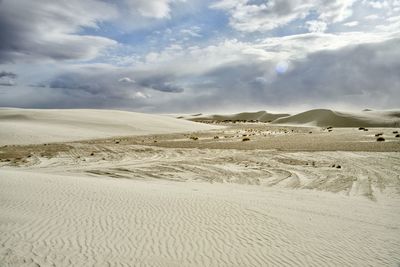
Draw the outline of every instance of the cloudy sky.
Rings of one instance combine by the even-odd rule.
[[[391,109],[400,107],[400,0],[67,0],[0,0],[0,106],[42,108],[112,108],[150,112],[178,113],[182,112],[259,110],[288,111],[322,107],[340,109]]]

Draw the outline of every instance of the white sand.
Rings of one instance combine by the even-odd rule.
[[[305,125],[325,127],[329,126],[336,127],[400,127],[400,111],[374,111],[352,112],[345,112],[323,109],[315,109],[290,116],[277,119],[272,123],[290,125]]]
[[[55,110],[25,109],[16,109],[0,108],[0,145],[13,144],[31,144],[68,141],[119,136],[154,134],[206,130],[217,127],[172,118],[164,116],[113,110],[91,110],[77,109]]]
[[[400,262],[400,154],[396,152],[287,152],[272,150],[197,149],[167,148],[111,142],[40,145],[33,148],[19,147],[0,147],[1,158],[0,167],[0,266],[240,266],[397,266]],[[117,111],[65,111],[1,110],[0,136],[8,142],[45,142],[75,138],[121,134],[125,131],[131,134],[207,129],[204,125],[157,116]],[[74,128],[76,135],[68,135]]]
[[[339,195],[311,191],[275,190],[270,188],[251,186],[197,183],[191,182],[185,183],[154,181],[139,181],[106,178],[102,179],[4,170],[0,172],[0,193],[2,200],[0,204],[0,262],[5,266],[52,266],[168,266],[394,266],[400,262],[399,226],[399,202],[374,202],[364,198],[350,198]]]

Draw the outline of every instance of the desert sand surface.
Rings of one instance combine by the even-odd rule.
[[[47,109],[30,109],[0,108],[0,145],[11,144],[33,144],[51,142],[57,142],[97,138],[128,135],[138,135],[162,133],[168,133],[210,129],[210,126],[202,124],[196,124],[186,121],[179,121],[175,119],[164,116],[122,111],[112,110],[78,109],[61,109],[55,110]]]
[[[400,260],[400,138],[396,136],[399,129],[387,127],[353,128],[328,128],[306,125],[288,126],[263,123],[218,123],[219,128],[206,129],[195,124],[190,133],[168,132],[114,137],[100,136],[95,139],[24,145],[9,143],[0,147],[0,266],[398,266]],[[385,141],[377,142],[377,136],[384,137]]]

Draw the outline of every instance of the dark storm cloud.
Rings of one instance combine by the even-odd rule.
[[[14,79],[18,76],[16,74],[11,72],[1,71],[0,74],[0,78],[6,77]]]
[[[292,70],[287,73],[279,76],[277,80],[265,88],[265,96],[275,97],[279,103],[289,102],[294,103],[298,102],[309,103],[321,101],[323,103],[338,102],[358,104],[368,102],[368,104],[382,104],[381,108],[388,107],[395,107],[400,105],[400,52],[398,48],[400,45],[400,38],[382,43],[372,44],[364,44],[333,51],[320,52],[309,55],[305,60],[294,62]]]
[[[101,19],[102,16],[107,17],[106,8],[105,4],[99,4],[91,9],[92,0],[79,2],[74,0],[66,2],[43,0],[38,3],[36,1],[20,0],[16,1],[12,0],[4,0],[0,2],[0,63],[13,62],[18,59],[31,60],[47,58],[57,60],[80,59],[90,58],[96,55],[99,50],[107,46],[114,44],[115,42],[106,38],[91,36],[78,35],[73,33],[80,31],[80,27],[95,27],[96,21]]]
[[[271,62],[256,61],[240,64],[229,64],[210,71],[197,79],[206,80],[207,84],[193,84],[192,86],[199,94],[182,98],[177,98],[172,106],[176,109],[186,110],[197,106],[197,110],[214,109],[219,106],[233,107],[238,106],[259,106],[280,108],[285,107],[311,106],[315,107],[338,106],[369,106],[382,109],[398,108],[400,104],[400,50],[400,38],[380,43],[359,45],[330,51],[312,53],[304,59],[291,62],[288,72],[281,74],[275,73],[275,65]]]
[[[174,93],[180,93],[184,91],[185,90],[181,87],[175,84],[168,82],[163,82],[165,83],[161,83],[155,84],[153,83],[149,85],[149,87],[155,90],[163,92]]]
[[[73,71],[58,75],[46,83],[47,87],[41,97],[57,96],[57,103],[48,97],[49,105],[55,107],[54,103],[70,107],[84,107],[83,100],[87,101],[86,107],[125,107],[166,112],[186,112],[219,109],[223,107],[239,109],[253,107],[257,109],[264,108],[293,108],[306,105],[310,107],[347,106],[371,107],[381,109],[397,108],[400,104],[400,51],[400,39],[394,39],[386,42],[360,45],[322,52],[315,52],[302,59],[290,62],[288,72],[279,75],[275,71],[276,61],[254,60],[245,59],[225,64],[202,73],[178,75],[178,72],[157,68],[141,72],[137,72],[123,68],[109,68],[102,66],[95,68],[78,68]],[[145,94],[150,93],[151,97],[147,98],[134,97],[137,92]],[[131,82],[121,82],[122,77],[130,77]],[[7,105],[5,98],[0,98],[0,105]],[[172,94],[167,92],[181,92]],[[41,99],[41,103],[47,102]]]
[[[139,80],[139,84],[144,87],[153,89],[158,91],[172,93],[180,93],[184,91],[184,89],[180,86],[169,80],[172,79],[168,77],[156,76],[151,76],[149,77],[143,78]]]
[[[111,74],[108,70],[102,70],[94,69],[90,71],[84,70],[80,72],[70,72],[59,75],[53,78],[48,82],[44,82],[41,84],[53,89],[59,89],[68,95],[73,94],[79,94],[90,95],[93,97],[98,97],[103,99],[107,99],[111,98],[116,99],[123,99],[129,96],[131,91],[131,87],[124,86],[119,83],[115,75]]]
[[[162,92],[173,93],[180,93],[184,91],[183,88],[174,82],[173,78],[165,75],[161,76],[157,74],[149,73],[139,73],[134,82],[129,78],[130,82],[126,82],[128,78],[118,78],[125,76],[127,73],[121,73],[121,70],[87,69],[89,70],[78,71],[59,75],[50,80],[47,84],[50,88],[54,88],[74,90],[81,90],[91,94],[101,94],[105,97],[112,95],[119,95],[123,97],[128,93],[135,89],[150,89]]]
[[[0,86],[16,86],[14,85],[16,84],[11,81],[2,81],[0,78]]]
[[[16,74],[11,72],[1,71],[0,74],[0,86],[14,86],[15,84],[15,79],[17,76]]]

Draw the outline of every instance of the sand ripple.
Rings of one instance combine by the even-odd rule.
[[[279,191],[263,187],[198,183],[174,183],[158,181],[132,181],[124,179],[95,179],[87,177],[62,176],[51,174],[34,174],[27,172],[2,171],[0,179],[1,210],[0,231],[0,262],[5,266],[281,266],[393,266],[400,261],[399,228],[399,219],[394,206],[378,204],[365,198],[357,200],[335,194],[325,194],[300,190]]]

